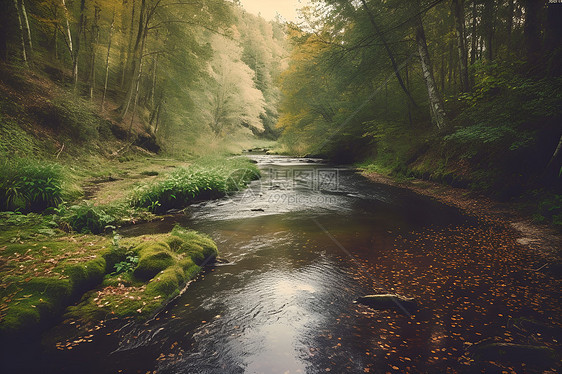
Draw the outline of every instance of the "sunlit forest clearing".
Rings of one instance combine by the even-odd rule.
[[[3,373],[174,373],[461,372],[553,373],[562,370],[562,3],[546,0],[304,0],[295,20],[251,14],[244,8],[245,0],[3,0],[0,23],[0,334]]]

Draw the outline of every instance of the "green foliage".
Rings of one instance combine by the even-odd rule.
[[[115,264],[114,267],[115,270],[113,274],[118,274],[130,272],[137,266],[139,261],[139,257],[134,254],[133,252],[128,252],[130,253],[127,253],[124,261],[121,261]]]
[[[63,188],[63,175],[62,168],[55,164],[25,159],[18,159],[11,161],[7,161],[0,166],[0,210],[19,210],[27,212],[40,212],[50,207],[54,207],[62,202]]]
[[[538,80],[526,77],[518,73],[517,69],[520,65],[514,64],[489,63],[478,65],[475,69],[475,75],[477,82],[472,92],[459,95],[459,99],[465,106],[457,120],[464,125],[457,127],[453,133],[445,137],[445,142],[451,142],[453,147],[460,144],[465,151],[465,155],[469,158],[474,156],[481,150],[494,147],[502,151],[518,151],[536,145],[537,133],[544,126],[542,122],[546,118],[556,117],[562,114],[562,79],[558,78]]]
[[[173,208],[182,208],[198,199],[212,198],[224,196],[226,193],[242,189],[252,180],[259,178],[259,171],[255,165],[247,160],[236,158],[227,160],[217,160],[213,159],[201,160],[194,165],[186,168],[182,168],[172,173],[168,178],[149,185],[139,187],[134,192],[131,202],[132,206],[147,208],[154,213],[163,212]]]
[[[117,219],[116,208],[95,206],[92,202],[87,201],[79,205],[73,205],[67,208],[62,206],[59,213],[62,218],[62,221],[66,222],[75,232],[85,233],[89,232],[95,234],[103,233],[107,227],[116,223]]]
[[[538,208],[538,212],[534,215],[534,219],[538,222],[543,223],[551,223],[558,228],[562,228],[562,195],[558,194],[554,194],[545,198],[539,202]]]

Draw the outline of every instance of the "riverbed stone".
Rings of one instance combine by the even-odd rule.
[[[400,310],[405,310],[410,313],[414,312],[417,308],[417,304],[415,299],[406,297],[400,295],[392,294],[374,294],[360,297],[354,302],[365,305],[373,309],[383,310],[387,309]]]

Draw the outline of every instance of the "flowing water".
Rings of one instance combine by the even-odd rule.
[[[314,373],[326,372],[345,373],[400,371],[440,371],[457,365],[463,341],[453,341],[455,328],[453,313],[435,317],[431,298],[421,299],[420,311],[412,316],[399,311],[374,311],[353,302],[357,297],[371,293],[396,292],[415,297],[425,295],[439,287],[436,279],[428,279],[423,287],[415,277],[436,265],[435,252],[436,242],[427,238],[418,246],[415,240],[405,241],[415,232],[440,232],[451,229],[471,229],[476,224],[454,209],[401,189],[372,183],[347,168],[323,164],[321,160],[300,159],[276,156],[253,155],[263,173],[261,180],[253,182],[249,189],[220,200],[204,202],[190,207],[185,214],[129,228],[122,235],[134,235],[167,232],[177,223],[208,234],[217,242],[221,257],[230,262],[207,268],[185,292],[153,320],[145,324],[127,326],[118,331],[108,327],[93,333],[88,342],[70,351],[59,351],[47,346],[37,360],[38,372],[103,373]],[[461,302],[468,292],[463,288],[443,296]],[[482,322],[485,330],[495,325]],[[448,267],[445,261],[437,265]]]

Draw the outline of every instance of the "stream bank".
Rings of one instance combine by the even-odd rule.
[[[418,194],[430,197],[444,204],[460,209],[466,214],[477,218],[485,223],[502,225],[515,230],[520,236],[517,240],[518,244],[526,246],[533,252],[544,259],[545,265],[562,263],[562,233],[551,227],[534,223],[531,218],[522,214],[513,204],[497,201],[473,191],[424,180],[415,179],[399,181],[383,174],[374,172],[361,172],[365,177],[374,182],[398,187],[410,190]]]

